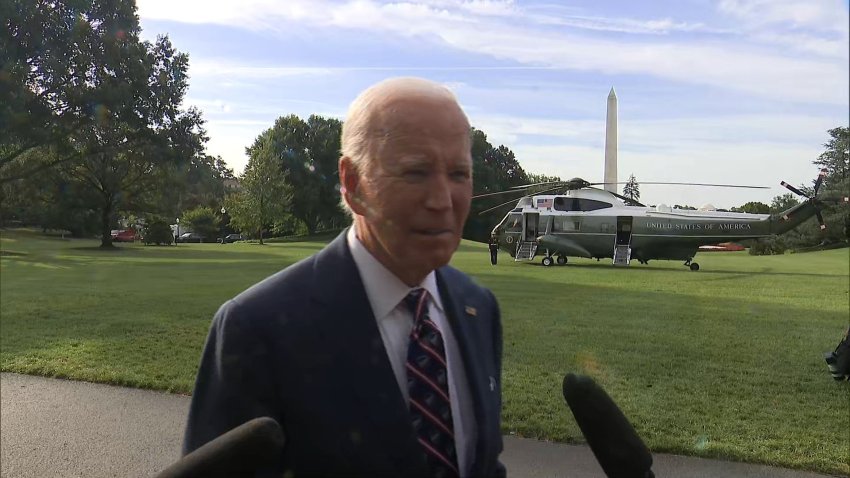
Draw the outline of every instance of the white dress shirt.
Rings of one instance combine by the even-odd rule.
[[[413,316],[402,301],[414,288],[409,287],[379,262],[365,247],[356,236],[355,227],[351,226],[347,235],[347,242],[360,275],[394,373],[405,402],[410,402],[407,386],[406,364],[410,333],[413,326]],[[443,338],[446,352],[449,391],[459,471],[462,478],[468,476],[475,453],[476,429],[470,389],[457,341],[446,316],[437,286],[435,274],[432,270],[419,286],[427,290],[431,298],[428,305],[429,317],[437,326]]]

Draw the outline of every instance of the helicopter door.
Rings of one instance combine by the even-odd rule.
[[[536,241],[538,234],[539,217],[539,213],[524,213],[523,234],[523,241],[527,242],[532,241]]]
[[[629,265],[631,252],[630,244],[632,232],[632,228],[633,216],[619,216],[617,219],[617,227],[616,238],[613,257],[613,264],[625,266]]]
[[[518,241],[517,248],[515,255],[515,261],[526,260],[532,260],[536,254],[537,246],[537,240],[539,224],[539,213],[523,213],[523,220],[522,224],[523,228],[522,235],[522,239]]]

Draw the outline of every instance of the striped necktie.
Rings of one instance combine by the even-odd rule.
[[[435,478],[459,477],[448,383],[448,373],[443,338],[435,323],[429,318],[428,305],[429,294],[422,288],[411,291],[403,301],[414,317],[414,324],[410,337],[406,366],[410,413],[414,430]]]

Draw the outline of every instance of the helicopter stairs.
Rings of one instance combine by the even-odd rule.
[[[528,261],[532,260],[535,256],[538,245],[536,241],[524,241],[518,243],[516,252],[515,257],[515,262],[524,261]]]
[[[615,245],[614,251],[613,262],[614,266],[628,266],[630,261],[631,251],[630,245],[626,244],[624,245]]]

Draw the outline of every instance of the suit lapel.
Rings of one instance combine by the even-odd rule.
[[[339,373],[335,375],[345,381],[344,389],[350,391],[357,403],[348,405],[360,417],[364,417],[361,430],[372,430],[373,436],[362,436],[364,447],[370,447],[369,453],[382,453],[397,468],[399,476],[424,476],[424,461],[420,465],[415,458],[423,453],[414,435],[407,406],[400,391],[363,284],[346,242],[345,231],[316,257],[314,275],[315,300],[322,304],[322,313],[317,315],[317,324],[329,350],[335,354],[334,365]]]
[[[447,317],[451,325],[461,353],[472,398],[477,428],[477,438],[473,463],[470,472],[471,476],[479,476],[487,470],[480,470],[481,464],[486,462],[484,458],[488,452],[485,447],[489,440],[491,421],[487,419],[487,402],[484,397],[489,385],[489,378],[480,366],[474,366],[481,358],[480,347],[477,339],[479,334],[475,330],[477,309],[471,304],[463,303],[461,298],[466,297],[464,293],[455,289],[458,284],[448,284],[449,278],[444,269],[438,269],[436,273],[438,286]]]

